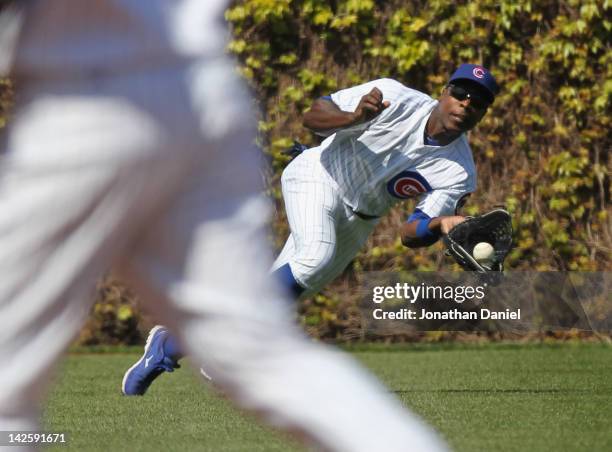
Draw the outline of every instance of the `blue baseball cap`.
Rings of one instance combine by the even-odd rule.
[[[495,97],[499,92],[499,87],[495,79],[489,70],[488,70],[482,66],[473,64],[462,64],[452,75],[449,80],[449,82],[456,80],[469,80],[478,84],[483,87],[490,96],[490,102],[492,103]]]

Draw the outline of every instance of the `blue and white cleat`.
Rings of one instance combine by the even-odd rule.
[[[164,354],[164,343],[170,333],[165,327],[158,325],[151,330],[147,339],[142,357],[132,366],[126,372],[123,378],[122,385],[122,391],[124,395],[143,395],[155,379],[164,372],[173,372],[175,368],[180,367],[176,361]]]

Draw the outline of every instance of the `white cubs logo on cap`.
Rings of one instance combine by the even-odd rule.
[[[391,179],[387,184],[387,191],[393,196],[400,199],[407,199],[432,190],[427,181],[418,173],[414,171],[403,171]]]
[[[481,67],[475,67],[472,72],[475,77],[480,78],[478,79],[484,78],[485,73],[483,68]]]

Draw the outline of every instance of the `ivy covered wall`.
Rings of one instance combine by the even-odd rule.
[[[277,201],[273,243],[279,249],[288,233],[279,190],[279,175],[289,159],[280,152],[297,139],[306,144],[317,144],[317,138],[301,126],[301,116],[315,98],[341,88],[382,77],[391,77],[436,97],[455,68],[462,62],[482,63],[492,70],[503,89],[481,124],[469,135],[478,169],[478,189],[466,206],[466,214],[481,213],[496,205],[505,205],[514,216],[516,246],[507,264],[509,269],[528,270],[611,271],[612,267],[612,231],[610,203],[610,119],[612,87],[611,0],[520,1],[500,0],[455,1],[379,0],[244,0],[235,2],[225,13],[234,35],[228,49],[238,57],[241,72],[250,83],[261,110],[259,142],[273,165],[266,173],[270,193]],[[366,270],[459,270],[443,253],[441,244],[418,251],[403,248],[396,230],[414,206],[407,202],[393,210],[379,225],[369,242],[343,276],[319,295],[301,303],[301,318],[312,335],[333,339],[362,337],[361,321],[354,304],[354,287],[359,285]],[[129,289],[109,278],[101,287],[91,323],[83,330],[83,343],[138,341],[135,329],[141,314]],[[0,107],[4,107],[10,91],[2,81]]]
[[[241,73],[250,81],[262,110],[259,142],[274,164],[269,177],[272,195],[278,199],[279,213],[275,226],[277,247],[281,245],[288,232],[282,212],[278,178],[288,159],[281,153],[296,138],[307,144],[316,144],[318,138],[302,127],[301,116],[315,98],[338,89],[382,77],[391,77],[436,97],[442,91],[448,77],[461,62],[481,63],[493,70],[503,90],[481,124],[469,135],[479,172],[478,189],[465,207],[468,214],[483,212],[497,205],[505,205],[514,216],[516,246],[507,263],[511,270],[611,270],[612,234],[610,203],[610,112],[612,88],[611,2],[602,0],[580,1],[529,1],[489,0],[467,1],[280,0],[248,0],[237,2],[225,13],[235,36],[229,47],[241,62]],[[435,270],[459,268],[443,256],[441,244],[417,252],[402,247],[396,230],[413,207],[409,202],[395,209],[382,223],[346,274],[320,295],[303,303],[301,315],[313,334],[328,337],[360,336],[360,321],[352,303],[352,286],[359,284],[364,270]]]

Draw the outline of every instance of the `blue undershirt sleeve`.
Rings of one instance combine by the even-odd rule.
[[[407,222],[410,223],[417,221],[418,222],[417,226],[416,233],[417,238],[421,240],[424,246],[428,246],[434,243],[439,239],[441,234],[433,232],[429,229],[429,224],[431,221],[433,219],[419,209],[415,209],[413,213],[408,217]]]

